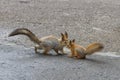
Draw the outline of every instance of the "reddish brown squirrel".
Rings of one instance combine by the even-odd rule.
[[[79,59],[85,59],[86,57],[86,55],[90,55],[94,53],[103,49],[104,48],[103,44],[99,43],[96,42],[89,45],[85,48],[75,43],[75,38],[74,40],[70,40],[70,41],[67,47],[71,50],[71,53],[69,57],[75,57]]]

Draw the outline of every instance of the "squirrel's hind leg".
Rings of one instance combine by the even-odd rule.
[[[35,53],[39,53],[38,50],[39,49],[43,49],[38,45],[37,45],[34,47]]]
[[[52,49],[48,47],[46,48],[44,48],[44,52],[43,53],[44,55],[48,55],[48,52]]]

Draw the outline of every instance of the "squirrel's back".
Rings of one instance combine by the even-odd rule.
[[[47,36],[40,39],[41,41],[41,45],[45,47],[49,47],[53,49],[54,48],[60,45],[59,43],[60,43],[58,39],[55,37],[51,35],[52,36]]]

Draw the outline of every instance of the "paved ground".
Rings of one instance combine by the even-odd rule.
[[[10,45],[0,45],[0,54],[1,52],[0,59],[0,80],[120,80],[120,59],[119,57],[115,57],[105,56],[96,55],[88,56],[86,60],[78,60],[70,58],[69,58],[66,56],[61,56],[51,55],[47,56],[41,55],[43,54],[38,55],[34,53],[33,48],[26,48],[22,46],[18,46],[9,44]],[[51,52],[54,54],[56,53]]]
[[[120,80],[120,60],[119,56],[120,52],[120,36],[119,38],[120,32],[120,1],[118,0],[63,0],[0,0],[0,54],[1,52],[0,59],[0,80]],[[40,37],[52,34],[58,36],[62,32],[67,31],[69,34],[70,39],[71,39],[75,38],[77,42],[78,43],[84,46],[85,46],[93,42],[101,42],[105,44],[105,48],[102,53],[99,53],[102,55],[95,55],[87,56],[87,60],[77,60],[69,58],[66,56],[55,56],[57,55],[49,56],[45,56],[41,54],[39,55],[35,54],[33,48],[30,48],[34,45],[27,37],[23,36],[18,36],[10,38],[8,38],[8,34],[13,30],[20,27],[24,27],[28,28],[33,31],[36,35]],[[113,55],[109,56],[111,52]],[[54,54],[56,53],[52,52],[50,52]]]

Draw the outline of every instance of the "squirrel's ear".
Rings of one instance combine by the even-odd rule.
[[[70,40],[69,43],[70,44],[73,42]]]
[[[65,34],[61,33],[61,36],[64,37],[64,35]]]
[[[65,36],[68,38],[68,34],[66,30],[65,32]]]
[[[62,40],[64,40],[64,34],[62,32],[61,35]]]
[[[75,42],[75,40],[74,38],[72,42]]]

